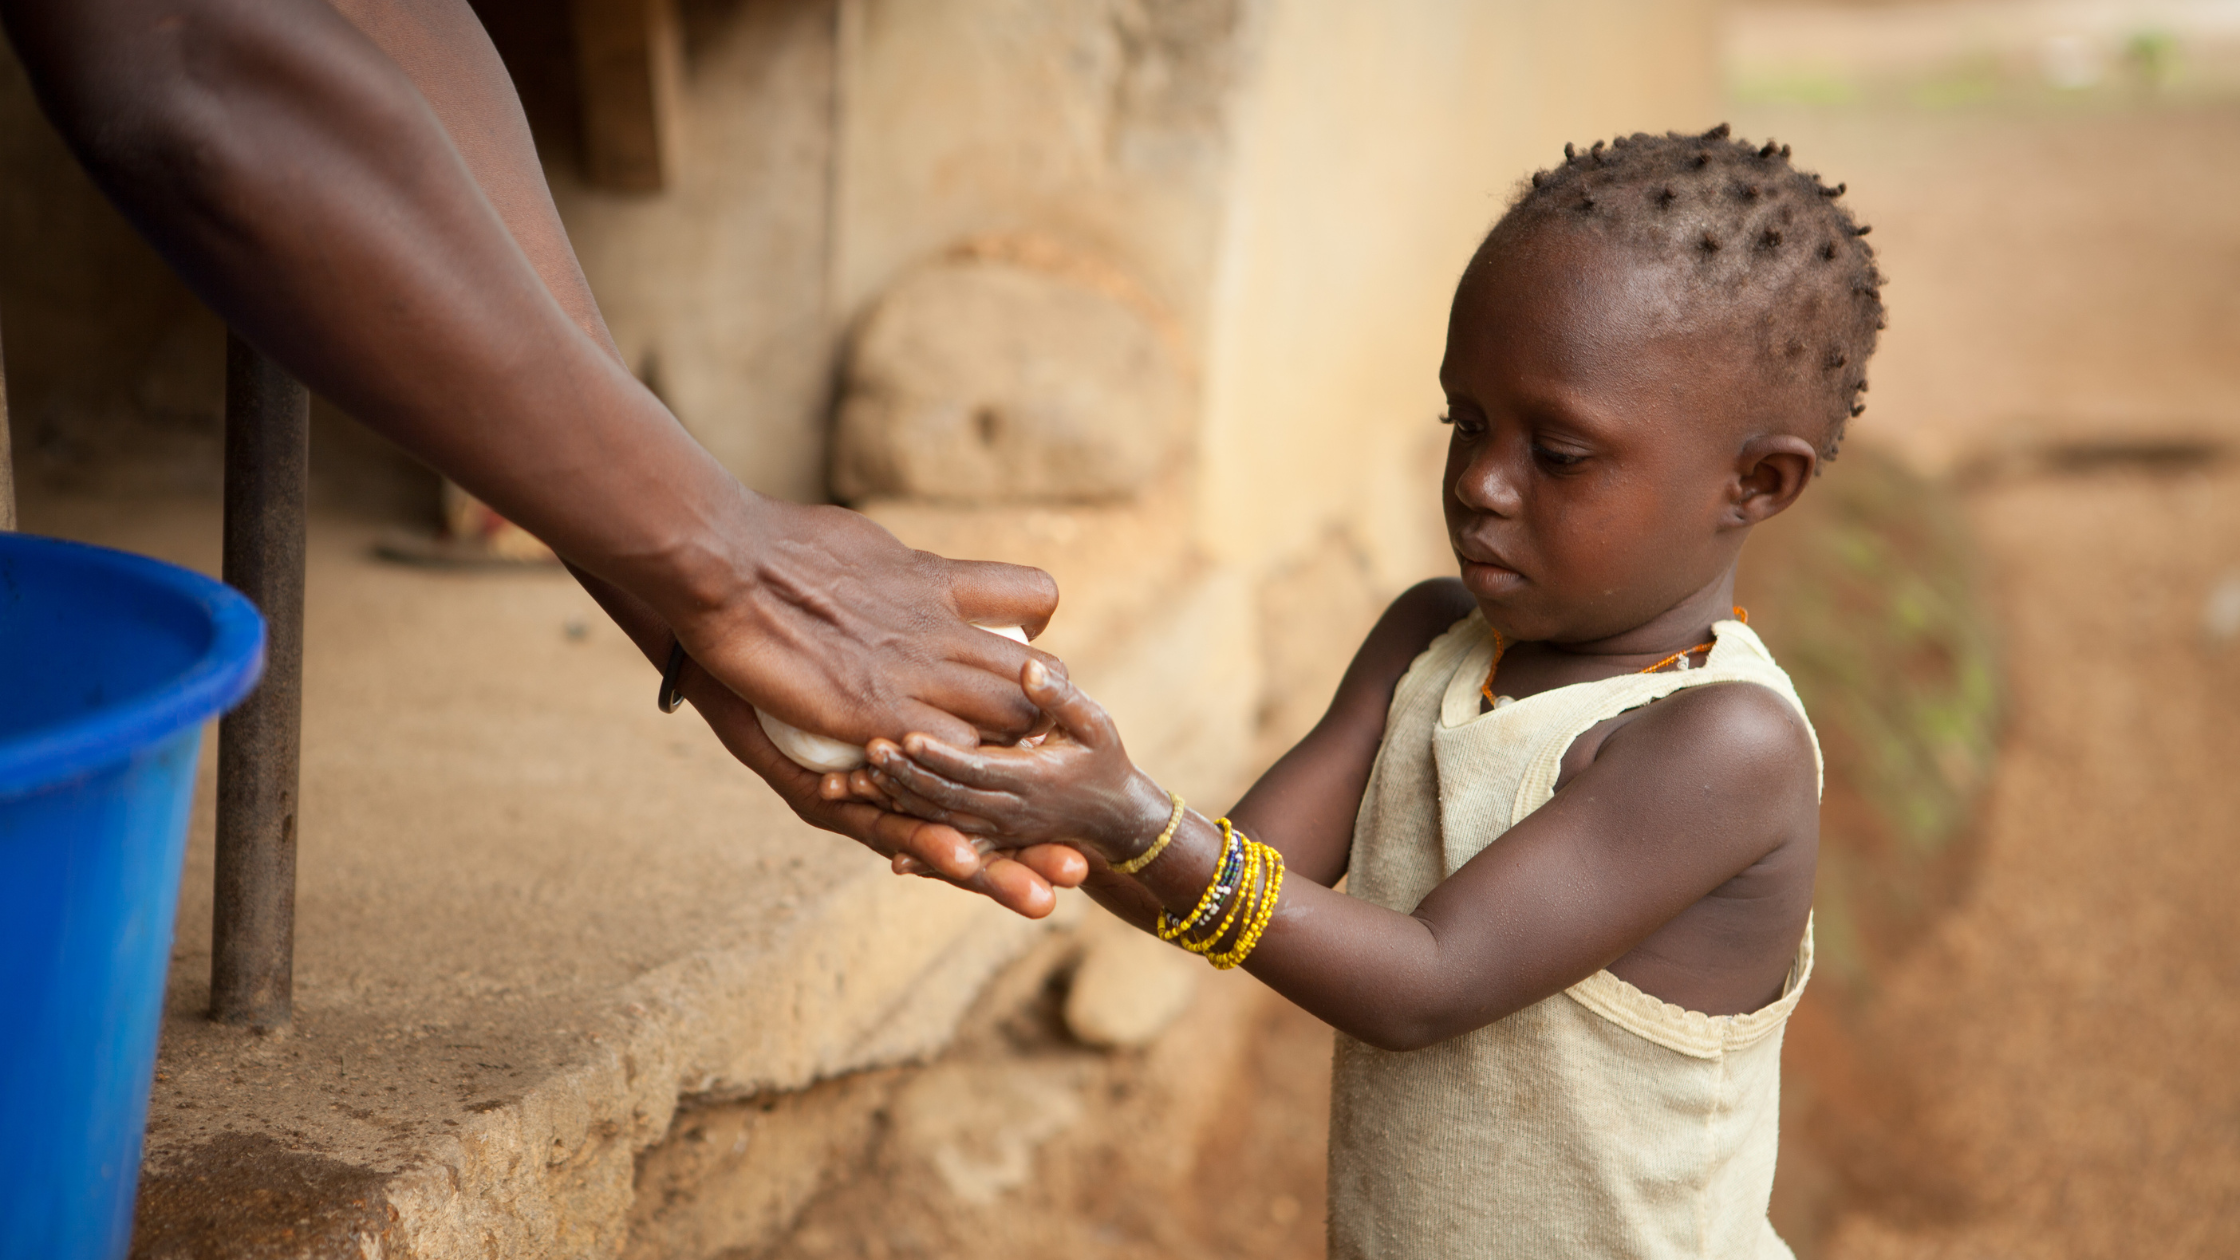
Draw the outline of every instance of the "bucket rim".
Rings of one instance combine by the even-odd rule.
[[[264,620],[249,600],[226,584],[178,565],[139,554],[75,541],[25,533],[0,532],[0,553],[43,551],[86,568],[158,589],[199,611],[212,629],[207,647],[185,668],[144,693],[0,743],[0,800],[50,790],[126,760],[180,731],[227,711],[251,693],[264,671],[266,638]]]

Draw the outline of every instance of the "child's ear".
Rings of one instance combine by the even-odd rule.
[[[1763,434],[1747,441],[1737,460],[1737,477],[1731,511],[1735,525],[1755,525],[1788,509],[1811,481],[1819,458],[1817,450],[1807,440],[1792,434]]]

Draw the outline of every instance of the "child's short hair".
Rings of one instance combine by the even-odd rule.
[[[1760,148],[1731,138],[1727,124],[1698,135],[1639,133],[1579,152],[1567,144],[1562,166],[1536,173],[1480,247],[1481,258],[1491,247],[1545,225],[1585,226],[1659,258],[1690,260],[1693,287],[1754,328],[1770,383],[1804,386],[1824,420],[1819,443],[1824,458],[1834,458],[1847,420],[1864,410],[1865,369],[1886,319],[1878,288],[1883,284],[1862,227],[1837,202],[1845,186],[1828,187],[1790,163],[1790,147],[1769,142]]]

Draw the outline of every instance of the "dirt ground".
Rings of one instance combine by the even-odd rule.
[[[1786,1136],[1830,1155],[1839,1181],[1818,1214],[1791,1227],[1800,1251],[1829,1257],[2227,1255],[2240,1251],[2240,1089],[2228,1071],[2240,1019],[2240,918],[2231,911],[2240,887],[2240,782],[2228,770],[2240,748],[2240,645],[2208,623],[2218,587],[2240,579],[2240,471],[2222,457],[2240,427],[2240,175],[2209,155],[2240,153],[2240,107],[2123,105],[2071,109],[1761,111],[1737,124],[1775,134],[1857,189],[1891,276],[1892,325],[1861,440],[1884,433],[1919,463],[1955,475],[1980,549],[2005,663],[2009,707],[1998,767],[1970,839],[1969,886],[1915,948],[1879,977],[1845,1043],[1830,1020],[1800,1022],[1787,1061],[1823,1092],[1806,1131]]]

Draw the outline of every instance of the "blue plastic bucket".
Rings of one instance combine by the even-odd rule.
[[[109,1260],[125,1255],[129,1239],[201,725],[247,695],[263,669],[264,626],[253,606],[229,587],[184,569],[137,555],[23,534],[0,533],[0,1257]]]

